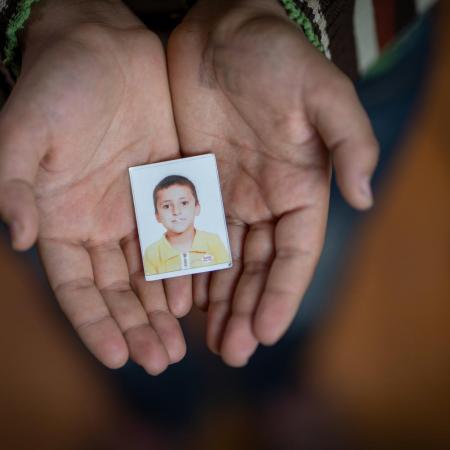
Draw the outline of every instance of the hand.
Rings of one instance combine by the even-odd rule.
[[[180,157],[169,93],[164,52],[159,39],[145,28],[120,2],[67,2],[53,0],[34,7],[32,21],[25,36],[25,48],[21,75],[0,116],[0,213],[11,228],[13,246],[19,250],[28,249],[38,237],[39,249],[51,284],[62,308],[86,345],[99,360],[110,368],[121,367],[130,356],[152,374],[160,373],[171,363],[181,360],[185,352],[185,342],[176,317],[185,314],[190,307],[191,291],[190,278],[184,278],[165,283],[145,283],[128,178],[128,167],[156,161]]]
[[[367,117],[360,104],[350,81],[315,49],[289,20],[280,5],[275,0],[203,1],[198,3],[169,39],[168,62],[175,117],[182,153],[187,156],[213,151],[218,160],[234,263],[233,269],[194,277],[193,284],[194,303],[208,311],[207,340],[209,347],[232,366],[244,365],[259,343],[271,345],[281,337],[296,314],[301,299],[311,279],[322,249],[327,219],[332,159],[341,191],[351,205],[361,210],[372,205],[370,181],[377,159],[377,144]]]

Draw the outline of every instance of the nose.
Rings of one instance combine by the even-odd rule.
[[[172,214],[175,215],[179,215],[180,211],[180,207],[179,209],[178,205],[174,204],[172,208]]]

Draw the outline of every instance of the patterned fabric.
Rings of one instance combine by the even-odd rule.
[[[3,61],[4,57],[4,50],[6,42],[6,32],[9,22],[16,11],[18,0],[0,0],[0,60]]]
[[[438,0],[277,0],[282,3],[291,19],[302,29],[309,40],[314,45],[353,79],[365,72],[378,58],[381,52],[392,40],[421,14],[427,11]],[[13,69],[18,47],[17,34],[24,25],[29,15],[31,6],[36,0],[0,0],[0,60]],[[183,0],[186,6],[192,5],[195,0]]]
[[[18,76],[20,68],[19,38],[18,37],[19,32],[23,29],[31,13],[31,6],[39,0],[19,0],[17,1],[12,1],[6,5],[5,11],[9,9],[11,14],[7,23],[5,32],[3,33],[5,37],[1,55],[3,64],[12,72],[14,76]]]
[[[285,8],[288,15],[303,31],[312,44],[320,50],[349,76],[354,79],[360,74],[364,73],[379,57],[381,51],[385,48],[422,14],[426,12],[438,0],[279,0]]]
[[[0,74],[5,74],[6,67],[17,76],[18,70],[18,59],[20,59],[18,52],[18,34],[25,24],[30,14],[32,4],[39,0],[0,0]],[[6,77],[9,77],[6,72]]]

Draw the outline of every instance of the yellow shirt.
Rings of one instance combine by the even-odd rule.
[[[158,274],[186,269],[208,266],[231,262],[231,258],[229,254],[218,235],[204,231],[196,230],[192,246],[190,251],[186,253],[182,253],[173,247],[164,236],[158,241],[152,244],[145,250],[144,257],[144,267],[146,275],[151,275]]]

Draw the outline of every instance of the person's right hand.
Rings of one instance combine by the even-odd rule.
[[[153,375],[185,356],[185,343],[176,316],[185,315],[191,304],[190,278],[181,278],[167,282],[145,283],[128,178],[127,167],[179,157],[178,144],[172,113],[164,52],[160,40],[142,24],[118,1],[78,2],[50,0],[34,7],[32,20],[25,35],[22,72],[0,116],[0,214],[11,230],[13,247],[18,250],[29,249],[38,238],[39,249],[51,284],[63,310],[90,351],[109,368],[121,367],[130,357]]]

